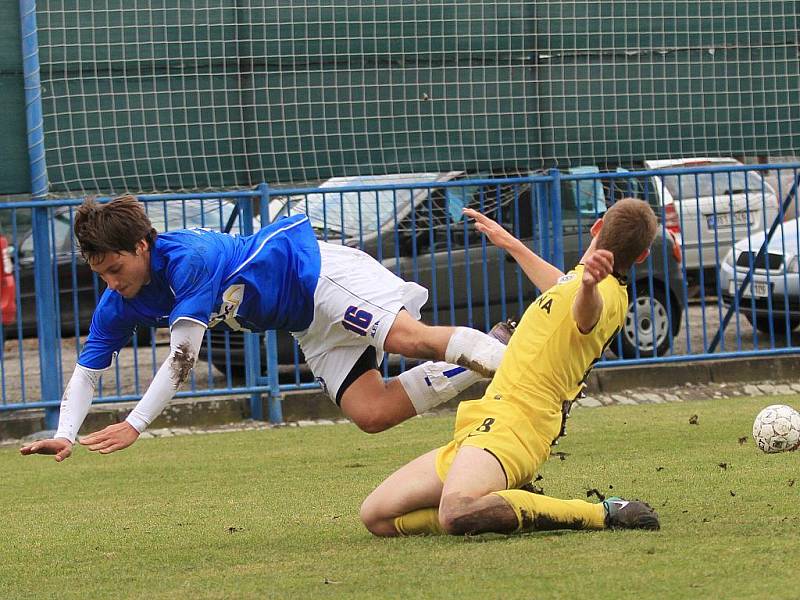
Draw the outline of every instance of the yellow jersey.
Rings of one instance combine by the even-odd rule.
[[[555,285],[540,295],[526,310],[509,344],[501,364],[485,393],[484,399],[512,401],[535,426],[547,425],[560,427],[561,402],[573,399],[579,394],[590,371],[622,327],[627,310],[628,298],[625,282],[612,275],[607,277],[597,285],[603,301],[601,316],[592,331],[585,334],[580,332],[573,316],[573,303],[580,286],[584,265],[579,266],[562,276]]]

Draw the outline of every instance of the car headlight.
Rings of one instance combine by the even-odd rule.
[[[798,258],[799,257],[795,256],[790,260],[786,270],[787,273],[796,273],[800,272],[800,266],[798,263]]]
[[[733,249],[729,250],[725,257],[723,263],[732,268],[734,264],[734,260],[733,256],[734,254],[734,250]]]

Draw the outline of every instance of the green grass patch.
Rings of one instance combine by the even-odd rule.
[[[101,457],[80,449],[66,462],[58,465],[49,457],[22,457],[11,447],[0,451],[0,598],[379,598],[760,598],[770,594],[791,598],[796,591],[797,535],[800,524],[800,453],[762,454],[749,437],[753,418],[760,408],[775,401],[798,405],[797,398],[727,400],[575,410],[558,456],[543,466],[540,484],[549,496],[586,499],[588,490],[646,500],[660,512],[662,531],[545,532],[520,536],[491,535],[460,538],[375,539],[358,522],[359,503],[391,470],[449,439],[453,417],[415,419],[380,435],[368,436],[349,424],[143,440],[127,451]]]

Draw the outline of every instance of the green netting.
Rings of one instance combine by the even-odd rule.
[[[771,1],[469,1],[263,0],[42,0],[38,4],[48,172],[52,192],[102,192],[210,189],[268,183],[308,182],[333,176],[434,170],[513,171],[559,166],[638,162],[645,158],[714,155],[794,154],[800,146],[800,67],[798,56],[798,2]]]

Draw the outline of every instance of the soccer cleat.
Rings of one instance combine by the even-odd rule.
[[[603,504],[605,511],[605,523],[608,528],[643,529],[656,530],[660,529],[660,525],[657,514],[647,503],[636,500],[628,501],[618,497],[612,497],[605,500]]]
[[[494,325],[488,334],[496,339],[505,345],[508,345],[511,337],[516,329],[517,323],[511,319],[507,319],[506,321],[502,321]]]

